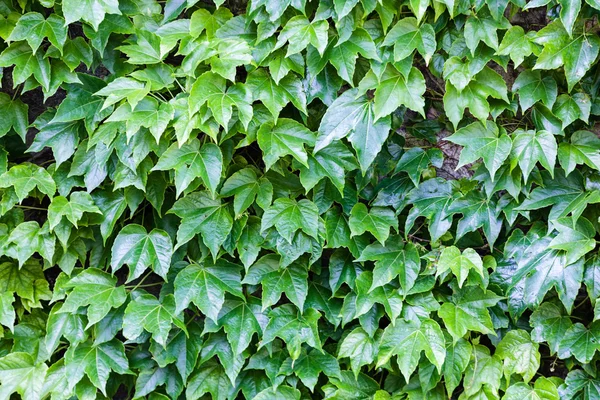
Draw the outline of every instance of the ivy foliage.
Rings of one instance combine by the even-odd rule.
[[[0,0],[0,399],[145,398],[151,399],[360,400],[478,399],[515,400],[600,399],[600,263],[596,240],[600,231],[600,71],[597,66],[600,45],[597,0],[213,0]]]

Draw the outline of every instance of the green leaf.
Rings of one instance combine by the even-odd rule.
[[[451,334],[455,342],[462,337],[469,331],[475,331],[487,334],[494,334],[492,322],[488,308],[493,306],[502,298],[490,291],[485,292],[480,288],[476,286],[467,286],[458,290],[454,290],[451,301],[443,303],[438,312],[450,334]]]
[[[558,355],[562,358],[566,358],[573,355],[576,359],[585,364],[590,362],[594,356],[595,352],[600,349],[598,342],[600,338],[600,323],[594,322],[587,329],[582,323],[576,323],[569,327],[560,341]]]
[[[381,339],[377,361],[377,367],[387,363],[392,356],[396,355],[399,368],[406,380],[409,381],[411,375],[417,367],[421,352],[424,351],[427,358],[430,362],[436,366],[439,373],[444,362],[446,352],[443,334],[439,325],[434,321],[430,319],[426,319],[419,323],[412,321],[397,320],[395,325],[389,325],[385,330]]]
[[[358,89],[353,89],[345,92],[335,100],[327,110],[321,121],[314,151],[316,153],[334,141],[349,136],[349,139],[357,153],[359,163],[363,172],[367,170],[379,152],[390,131],[390,121],[388,117],[376,121],[372,103],[364,95],[357,98]]]
[[[313,393],[321,372],[328,377],[340,377],[341,373],[339,365],[335,357],[324,351],[321,352],[314,350],[309,353],[301,355],[298,359],[294,360],[289,358],[282,364],[279,374],[291,375],[292,371]],[[283,398],[279,396],[275,398]]]
[[[265,389],[256,395],[255,400],[267,400],[271,399],[292,400],[300,400],[301,393],[298,389],[287,386],[279,386],[276,388],[269,388]]]
[[[384,246],[379,243],[375,243],[368,246],[362,251],[360,258],[356,260],[361,262],[368,261],[375,261],[375,267],[373,271],[373,280],[372,285],[369,291],[386,284],[390,282],[398,277],[400,285],[404,292],[409,292],[416,282],[420,269],[420,258],[416,247],[411,243],[404,244],[399,236],[393,236],[387,240],[387,244]]]
[[[583,93],[577,93],[572,96],[565,94],[559,96],[553,108],[553,111],[556,116],[561,119],[562,123],[563,129],[578,119],[586,123],[588,122],[591,108],[591,102],[589,96]]]
[[[234,196],[234,210],[237,218],[256,201],[262,209],[270,205],[273,193],[273,188],[271,183],[265,178],[258,178],[255,171],[250,168],[245,168],[231,175],[224,183],[219,194],[225,197]]]
[[[425,181],[409,193],[407,203],[413,205],[406,220],[405,227],[405,232],[408,234],[414,225],[417,218],[421,216],[426,218],[430,221],[428,227],[429,232],[433,241],[437,240],[448,231],[452,224],[452,213],[449,212],[449,208],[455,199],[454,196],[451,183],[438,178]]]
[[[351,232],[351,236],[356,236],[361,235],[367,231],[373,234],[383,246],[389,236],[390,228],[394,228],[398,232],[398,220],[393,211],[388,208],[380,207],[373,207],[369,210],[364,203],[357,203],[352,209],[350,216],[349,225]]]
[[[292,18],[288,21],[280,33],[276,44],[275,49],[279,48],[289,42],[287,49],[286,57],[304,50],[309,44],[309,43],[317,49],[322,56],[327,45],[328,37],[327,35],[328,25],[327,21],[310,21],[304,16],[299,15]]]
[[[19,202],[24,200],[35,187],[41,192],[51,197],[56,193],[56,185],[50,174],[43,168],[30,163],[24,163],[12,167],[6,172],[0,176],[0,188],[14,188],[16,194]]]
[[[119,232],[114,242],[111,253],[111,266],[113,271],[117,271],[123,264],[127,264],[130,269],[128,277],[128,281],[132,281],[142,275],[149,266],[160,276],[166,279],[170,266],[172,251],[172,244],[171,239],[165,231],[158,229],[153,229],[149,234],[143,226],[135,224],[129,224]]]
[[[210,250],[214,260],[217,258],[221,246],[225,241],[231,230],[233,225],[233,220],[225,204],[222,204],[220,200],[215,200],[206,192],[195,192],[177,201],[169,212],[174,214],[183,219],[182,220],[177,232],[177,244],[175,249],[179,248],[189,241],[197,234],[201,234],[204,243]]]
[[[189,303],[192,302],[207,316],[216,322],[219,312],[223,305],[226,292],[243,299],[242,289],[240,282],[240,266],[223,261],[219,261],[214,264],[200,264],[194,263],[187,266],[177,274],[174,283],[175,291],[174,295],[176,304],[176,313],[179,313],[188,307]]]
[[[462,379],[462,377],[469,363],[473,349],[469,342],[461,338],[457,342],[447,341],[446,348],[446,355],[442,369],[448,394],[451,395],[459,385]]]
[[[81,19],[91,24],[97,32],[100,23],[104,20],[105,14],[121,14],[119,8],[119,4],[117,0],[85,0],[81,2],[74,0],[66,0],[62,3],[62,7],[65,18],[65,24],[69,24]]]
[[[140,101],[145,98],[149,91],[150,90],[149,85],[128,77],[119,77],[95,93],[96,96],[101,96],[106,97],[102,107],[104,109],[124,99],[130,104],[132,108],[135,108]]]
[[[499,55],[507,55],[514,63],[516,69],[523,61],[527,57],[537,50],[536,45],[532,42],[535,37],[534,32],[525,32],[521,26],[514,25],[505,34],[499,46],[497,53]]]
[[[264,213],[261,223],[261,233],[274,225],[277,230],[290,244],[297,230],[301,230],[313,238],[318,239],[318,228],[319,222],[318,218],[319,212],[315,204],[305,198],[297,202],[297,201],[287,198],[278,198],[273,203]]]
[[[490,97],[509,103],[507,95],[507,88],[504,80],[498,73],[486,66],[482,71],[478,73],[461,92],[448,81],[446,83],[446,92],[443,97],[444,107],[448,117],[456,129],[463,116],[465,109],[468,108],[471,114],[483,123],[487,120],[490,112],[490,105],[488,99]]]
[[[308,273],[307,266],[302,263],[301,259],[284,268],[280,268],[280,260],[278,256],[272,254],[263,257],[250,267],[242,283],[245,284],[256,285],[261,282],[262,290],[262,311],[278,302],[282,294],[285,293],[287,298],[301,310],[304,310],[304,305],[308,292],[308,282],[307,284]]]
[[[510,152],[511,167],[513,168],[518,164],[522,172],[524,179],[526,182],[537,162],[553,175],[558,150],[555,138],[552,134],[544,130],[540,131],[531,130],[527,131],[523,130],[519,130],[514,133],[511,154]]]
[[[307,192],[313,188],[324,178],[328,178],[335,186],[343,197],[344,192],[345,178],[347,171],[351,171],[357,168],[356,160],[354,156],[343,143],[338,141],[332,143],[323,149],[313,155],[308,155],[307,164],[309,166],[299,165],[300,175],[300,181]]]
[[[570,318],[565,314],[562,306],[556,302],[545,302],[534,310],[530,318],[530,323],[533,328],[531,335],[532,339],[538,343],[547,342],[552,354],[558,352],[560,343],[568,329],[573,325]]]
[[[213,399],[218,400],[224,400],[228,399],[233,388],[229,379],[225,373],[223,367],[216,362],[209,362],[201,365],[195,373],[190,378],[187,384],[186,391],[186,398],[190,400],[195,400],[200,399],[205,393],[210,393]]]
[[[246,350],[250,344],[253,336],[256,332],[260,336],[262,333],[262,328],[258,319],[265,317],[260,313],[260,305],[255,302],[250,302],[235,300],[227,300],[224,304],[220,311],[218,319],[218,324],[223,326],[232,350],[235,355],[240,354]]]
[[[56,14],[52,14],[47,18],[36,12],[31,12],[21,16],[18,20],[17,24],[8,39],[10,41],[26,40],[32,49],[34,54],[38,49],[44,38],[48,38],[49,41],[62,52],[65,43],[67,38],[67,30],[65,20]]]
[[[413,67],[410,72],[406,77],[395,68],[388,65],[381,77],[375,93],[373,109],[375,114],[375,121],[392,113],[398,108],[403,105],[425,116],[424,109],[424,100],[423,95],[426,89],[425,80],[419,70]]]
[[[521,374],[526,384],[532,379],[540,366],[540,360],[539,345],[531,340],[529,333],[523,330],[512,330],[501,340],[497,347],[495,354],[503,359],[503,367],[506,378],[509,379],[512,374]]]
[[[94,200],[89,193],[80,191],[71,193],[69,200],[62,196],[54,197],[48,209],[48,218],[50,225],[50,229],[54,229],[61,221],[64,217],[77,228],[77,223],[82,217],[84,213],[94,213],[101,214],[100,209],[94,204]]]
[[[228,88],[226,86],[226,80],[217,74],[210,72],[206,72],[197,79],[191,89],[188,101],[191,113],[196,113],[206,103],[216,121],[222,126],[227,129],[230,121],[233,115],[233,106],[236,106],[238,113],[238,117],[247,128],[253,114],[251,103],[252,95],[247,86],[237,84]]]
[[[290,101],[294,106],[305,114],[307,114],[306,103],[306,95],[299,79],[293,74],[289,74],[277,83],[265,69],[257,69],[248,75],[245,85],[252,94],[253,98],[262,102],[272,114],[275,124],[281,111]]]
[[[258,144],[262,151],[265,163],[267,169],[271,168],[275,162],[284,156],[291,155],[302,164],[308,167],[308,157],[304,145],[307,144],[312,147],[315,143],[315,135],[305,126],[291,119],[284,118],[280,118],[276,124],[269,122],[262,124],[257,133],[257,138]]]
[[[566,142],[561,143],[558,150],[558,158],[561,165],[567,175],[571,173],[578,165],[584,164],[594,169],[600,169],[600,140],[594,133],[587,131],[577,131],[571,136],[570,143]]]
[[[412,17],[401,19],[387,34],[382,44],[384,46],[394,45],[394,61],[400,61],[411,55],[415,48],[428,64],[436,49],[436,43],[435,32],[432,26],[428,24],[424,24],[420,26],[418,20]]]
[[[510,386],[506,391],[504,399],[509,400],[521,400],[525,399],[530,400],[560,400],[559,392],[555,384],[548,378],[541,377],[536,380],[533,388],[525,383],[518,382]]]
[[[494,20],[491,16],[483,12],[478,15],[472,14],[466,19],[464,30],[465,42],[472,55],[475,55],[475,51],[479,43],[483,42],[488,46],[497,51],[499,46],[498,42],[497,29],[506,29],[507,25],[510,26],[504,18],[499,21]]]
[[[351,367],[357,379],[362,366],[371,364],[374,360],[375,356],[378,352],[378,345],[376,341],[367,334],[362,328],[358,327],[351,332],[344,338],[339,347],[338,358],[346,357],[350,358]]]
[[[88,327],[94,325],[105,317],[112,308],[118,308],[126,301],[127,295],[124,286],[116,286],[117,279],[98,269],[93,268],[89,268],[72,278],[65,285],[65,289],[73,289],[68,295],[60,311],[62,313],[73,313],[80,307],[87,306]]]
[[[539,31],[535,40],[535,42],[544,46],[535,64],[534,69],[555,69],[564,65],[565,74],[569,91],[581,80],[596,59],[600,48],[600,39],[594,35],[589,35],[584,31],[574,30],[572,36],[565,28],[560,21],[554,21]]]
[[[438,261],[437,266],[436,277],[448,271],[452,271],[458,281],[459,289],[463,285],[472,270],[484,278],[484,266],[481,258],[476,251],[470,248],[465,249],[462,254],[458,248],[454,246],[450,246],[443,249]]]
[[[151,332],[153,340],[165,347],[167,343],[167,338],[173,323],[186,332],[186,326],[177,316],[175,310],[175,299],[172,295],[168,295],[160,300],[149,294],[145,293],[140,293],[126,307],[123,319],[123,334],[127,339],[132,340],[136,339],[145,331]]]
[[[290,304],[284,304],[272,310],[269,314],[269,321],[264,331],[261,347],[272,342],[275,338],[279,338],[284,341],[292,359],[297,360],[300,355],[301,345],[305,343],[313,348],[321,350],[321,342],[318,331],[317,323],[320,317],[319,313],[311,308],[305,310],[301,315],[294,305]]]
[[[28,124],[28,106],[18,99],[12,100],[7,94],[3,93],[0,96],[0,137],[5,136],[12,128],[21,138],[25,142]]]
[[[49,91],[50,87],[51,73],[51,68],[49,60],[43,57],[42,51],[34,54],[30,46],[26,42],[19,41],[12,44],[8,47],[0,54],[0,67],[5,67],[14,66],[12,73],[13,85],[17,85],[23,83],[32,75],[45,91]]]
[[[402,154],[402,156],[398,162],[394,172],[405,171],[413,182],[415,186],[419,186],[419,183],[422,172],[432,165],[437,168],[442,167],[443,161],[443,153],[438,149],[432,149],[424,150],[420,148],[411,148]]]
[[[543,101],[541,102],[551,109],[557,98],[557,87],[556,82],[552,76],[546,75],[543,77],[539,70],[525,70],[518,76],[513,85],[513,91],[517,92],[519,96],[519,102],[522,110],[526,111],[533,105],[539,101]]]
[[[471,359],[465,373],[463,384],[464,388],[464,392],[466,396],[472,396],[479,392],[488,398],[498,397],[498,392],[502,375],[502,363],[498,355],[490,356],[490,351],[487,347],[480,345],[474,345],[471,355]]]
[[[36,364],[31,355],[23,352],[11,352],[0,359],[0,383],[2,384],[0,393],[6,398],[10,398],[12,394],[16,392],[24,399],[33,399],[42,398],[42,389],[48,368],[45,363]]]
[[[221,177],[223,166],[223,156],[220,148],[216,145],[212,143],[206,143],[201,146],[199,140],[194,138],[181,146],[174,143],[162,154],[157,163],[152,170],[175,170],[175,178],[176,194],[178,198],[189,186],[198,176],[214,196]]]
[[[111,371],[121,374],[130,373],[128,360],[125,354],[123,343],[115,339],[110,341],[96,345],[87,342],[74,346],[70,347],[65,356],[66,374],[71,388],[82,379],[86,375],[94,386],[99,389],[106,395],[106,387]]]
[[[504,132],[500,132],[497,125],[491,121],[486,121],[485,123],[477,122],[460,129],[451,136],[446,139],[451,142],[463,146],[457,168],[474,162],[481,158],[484,164],[488,170],[493,182],[496,172],[508,157],[510,153],[512,145],[511,139]]]

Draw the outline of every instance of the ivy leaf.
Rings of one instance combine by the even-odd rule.
[[[554,69],[564,65],[565,74],[569,91],[580,81],[596,59],[600,48],[600,39],[596,36],[587,34],[585,31],[574,30],[572,36],[565,28],[560,21],[554,21],[539,31],[535,40],[535,42],[544,46],[535,64],[534,69]]]
[[[44,363],[37,364],[31,355],[23,352],[12,352],[0,358],[0,382],[2,385],[2,393],[7,399],[15,392],[24,398],[31,399],[42,397],[42,389],[45,377],[49,367]]]
[[[49,60],[45,58],[41,52],[34,53],[29,45],[22,41],[11,43],[0,55],[0,67],[5,67],[14,66],[12,73],[13,85],[17,85],[26,81],[29,77],[33,75],[35,79],[42,87],[46,91],[50,91],[51,67]]]
[[[317,49],[322,56],[324,53],[328,40],[327,29],[328,31],[328,23],[325,21],[310,21],[304,16],[299,15],[291,18],[286,24],[280,33],[276,44],[275,49],[278,49],[288,42],[286,57],[299,52],[305,49],[309,43]]]
[[[160,300],[149,294],[145,293],[139,293],[126,307],[123,319],[123,335],[128,339],[133,340],[139,337],[145,330],[151,333],[154,340],[165,348],[167,342],[167,338],[173,323],[187,333],[186,326],[177,316],[175,310],[175,300],[173,295],[168,295]]]
[[[279,373],[289,375],[293,372],[313,393],[314,389],[321,371],[328,377],[340,377],[341,373],[339,365],[335,357],[324,351],[322,353],[313,349],[310,353],[302,354],[296,361],[289,358],[281,365]]]
[[[542,130],[537,132],[533,130],[519,130],[514,133],[512,148],[510,156],[511,160],[511,167],[513,168],[518,164],[522,172],[525,182],[527,180],[538,161],[552,176],[554,172],[554,167],[558,151],[556,141],[554,137],[550,132]]]
[[[421,352],[424,351],[427,358],[440,372],[445,358],[445,342],[440,326],[434,321],[430,319],[426,319],[419,323],[412,321],[406,321],[402,320],[396,321],[395,325],[389,325],[385,330],[382,337],[377,360],[377,367],[387,363],[390,358],[394,355],[398,356],[397,361],[401,372],[408,382],[411,375],[417,367]]]
[[[580,287],[583,275],[583,259],[571,264],[567,264],[567,256],[561,251],[548,247],[553,240],[551,236],[547,236],[537,226],[530,230],[526,236],[519,230],[515,231],[507,243],[508,247],[506,256],[513,258],[517,269],[513,273],[510,287],[515,288],[519,283],[524,287],[524,305],[532,308],[538,306],[551,288],[555,287],[560,299],[569,311],[573,305],[576,288]],[[522,288],[513,290],[523,290]]]
[[[471,355],[471,359],[465,373],[463,384],[464,388],[464,393],[468,396],[472,396],[479,393],[488,397],[497,397],[498,392],[502,375],[502,363],[500,358],[496,355],[490,357],[490,350],[486,347],[482,345],[474,345]]]
[[[394,67],[388,65],[380,78],[379,83],[375,92],[373,108],[375,115],[375,120],[378,120],[385,116],[389,115],[402,105],[413,110],[418,112],[424,116],[424,102],[423,95],[426,89],[425,80],[419,70],[414,67],[410,69],[410,73],[406,77],[402,74]]]
[[[522,27],[515,25],[510,28],[505,34],[499,46],[497,53],[499,55],[505,55],[510,56],[510,59],[514,62],[515,68],[521,64],[525,58],[531,55],[532,53],[537,52],[537,46],[532,42],[535,37],[535,32],[525,32]]]
[[[433,28],[430,24],[424,24],[420,26],[418,20],[412,17],[401,19],[387,34],[382,44],[384,46],[394,45],[394,61],[400,61],[411,55],[415,48],[428,64],[436,49],[436,45],[435,32]]]
[[[558,150],[558,160],[568,176],[571,172],[575,169],[576,165],[585,164],[594,169],[600,168],[600,139],[590,131],[576,131],[571,137],[570,143],[566,142],[561,143]]]
[[[165,279],[170,267],[172,252],[172,244],[171,239],[165,231],[158,229],[153,229],[149,234],[144,227],[136,224],[128,224],[120,231],[115,240],[112,249],[111,267],[113,271],[117,271],[123,264],[127,264],[130,269],[128,277],[128,282],[138,278],[150,266],[159,275]]]
[[[554,114],[562,121],[563,129],[568,126],[576,120],[579,119],[587,124],[589,118],[591,107],[591,102],[589,96],[583,93],[577,93],[571,96],[563,94],[558,97],[553,109]]]
[[[480,12],[478,15],[472,14],[466,19],[464,31],[465,42],[472,55],[474,55],[479,42],[483,41],[488,46],[495,50],[498,50],[499,43],[498,45],[497,29],[506,29],[509,25],[507,20],[503,18],[498,22],[485,12]]]
[[[261,283],[263,289],[262,294],[262,311],[275,304],[279,301],[281,294],[285,293],[287,298],[301,310],[304,309],[304,305],[308,292],[308,282],[307,284],[308,272],[306,266],[300,261],[295,262],[284,268],[280,268],[279,263],[279,257],[272,255],[268,255],[258,260],[248,271],[242,283],[254,285]]]
[[[319,351],[321,348],[321,343],[318,331],[317,324],[320,314],[312,308],[306,310],[301,315],[293,304],[284,304],[272,310],[269,314],[269,322],[264,331],[261,347],[270,343],[277,337],[284,341],[292,359],[297,360],[300,355],[301,345],[305,343]]]
[[[436,277],[450,270],[457,277],[459,288],[463,285],[471,271],[472,270],[479,274],[484,279],[484,267],[482,259],[473,249],[469,248],[465,249],[462,254],[458,248],[454,246],[450,246],[443,249],[437,264]]]
[[[591,251],[596,247],[596,241],[594,240],[595,232],[594,226],[585,218],[580,218],[576,220],[572,218],[566,217],[559,219],[553,223],[555,229],[559,232],[548,245],[550,248],[564,251],[567,265],[574,263]]]
[[[65,24],[69,24],[81,19],[91,24],[94,30],[98,31],[100,23],[104,20],[105,14],[120,14],[119,5],[118,0],[86,0],[82,3],[75,0],[65,0],[62,5],[63,12],[65,17]]]
[[[450,334],[451,334],[455,342],[469,331],[475,331],[487,334],[494,334],[491,317],[488,308],[493,306],[502,298],[490,291],[485,292],[477,286],[467,286],[458,290],[454,290],[451,301],[443,303],[438,312]]]
[[[363,172],[370,166],[387,138],[390,130],[390,121],[388,117],[376,121],[372,103],[364,96],[356,97],[359,89],[353,89],[345,92],[335,100],[327,110],[321,122],[314,150],[315,154],[332,142],[350,135],[349,139],[357,153],[359,163]]]
[[[331,181],[343,197],[344,191],[346,171],[350,171],[356,168],[357,164],[354,156],[342,142],[334,142],[313,155],[308,155],[308,167],[299,164],[300,176],[300,181],[307,192],[311,189],[325,177]]]
[[[375,243],[368,246],[362,251],[360,258],[355,261],[361,262],[368,261],[375,261],[375,267],[373,271],[373,281],[369,292],[390,282],[397,277],[404,292],[409,292],[416,282],[420,269],[420,258],[416,247],[411,242],[404,245],[400,237],[394,236],[387,240],[387,245],[384,246],[379,243]]]
[[[349,225],[351,232],[351,236],[356,236],[361,235],[367,231],[373,234],[383,246],[389,236],[390,228],[394,228],[398,232],[398,220],[394,212],[388,208],[380,207],[373,207],[369,210],[364,203],[357,203],[352,209],[350,214]]]
[[[279,386],[276,388],[272,387],[265,389],[256,395],[253,399],[260,400],[267,400],[276,398],[283,400],[300,400],[301,393],[298,389],[287,386]]]
[[[278,198],[273,203],[264,213],[261,223],[261,233],[274,225],[277,230],[290,244],[296,232],[299,228],[308,235],[316,239],[318,238],[318,218],[319,212],[315,204],[306,199],[298,201],[287,198]]]
[[[100,209],[95,205],[90,193],[80,191],[71,193],[69,200],[62,196],[54,197],[48,209],[48,218],[50,225],[50,229],[54,229],[61,221],[64,217],[69,221],[77,228],[77,223],[82,217],[85,212],[101,214]]]
[[[505,101],[505,103],[509,103],[507,95],[507,88],[504,80],[498,73],[486,66],[483,70],[476,75],[461,92],[448,81],[446,83],[446,92],[443,98],[444,108],[448,117],[456,129],[463,116],[465,109],[468,108],[471,114],[485,124],[490,112],[490,104],[487,97]]]
[[[525,383],[529,382],[536,373],[540,365],[540,354],[538,350],[539,345],[531,340],[529,333],[523,330],[513,330],[508,332],[498,345],[495,354],[503,359],[504,367],[504,372],[507,379],[514,373],[522,375]]]
[[[200,399],[205,393],[210,393],[213,399],[218,400],[224,400],[228,398],[230,393],[232,390],[232,385],[223,368],[218,362],[209,362],[201,365],[195,373],[190,378],[187,384],[186,391],[186,399]]]
[[[223,326],[232,350],[235,355],[241,354],[250,345],[253,335],[256,333],[262,335],[262,328],[257,316],[260,318],[264,316],[260,313],[260,305],[254,302],[250,302],[235,300],[227,300],[224,304],[220,311],[218,319],[218,324]]]
[[[443,153],[438,149],[432,149],[424,150],[420,148],[411,148],[404,153],[398,162],[394,172],[405,171],[408,175],[416,187],[419,186],[419,182],[423,171],[431,165],[437,168],[441,168],[443,161]]]
[[[226,292],[243,299],[242,289],[240,283],[240,267],[234,264],[219,260],[216,264],[200,264],[194,263],[187,266],[177,274],[174,283],[175,291],[174,295],[176,303],[176,313],[178,314],[187,307],[191,301],[207,316],[216,322],[220,311],[223,305]]]
[[[79,307],[87,306],[88,328],[97,323],[105,317],[111,309],[120,307],[127,300],[127,294],[123,286],[116,286],[118,279],[98,269],[92,268],[88,268],[72,278],[65,285],[65,289],[72,289],[65,301],[59,312],[64,313],[71,313],[76,312]]]
[[[132,108],[136,108],[137,104],[148,94],[150,89],[149,85],[128,77],[119,77],[95,93],[96,96],[101,96],[106,97],[102,107],[104,109],[124,99],[130,104]]]
[[[450,182],[440,179],[431,179],[422,183],[416,188],[410,192],[407,199],[407,203],[413,205],[406,220],[405,227],[405,233],[410,232],[417,218],[422,216],[430,220],[428,228],[433,241],[437,241],[452,226],[452,214],[448,209],[455,199],[453,194],[452,185]]]
[[[454,342],[450,341],[447,341],[446,348],[446,355],[442,369],[445,380],[445,384],[448,394],[451,395],[461,382],[463,374],[465,371],[469,363],[473,349],[471,345],[464,339],[461,338]]]
[[[128,360],[125,354],[123,343],[115,339],[110,341],[96,345],[91,344],[89,341],[69,348],[65,356],[66,373],[69,381],[69,386],[72,388],[86,375],[94,386],[99,389],[106,396],[106,387],[111,371],[121,374],[130,373]]]
[[[573,325],[570,318],[565,314],[562,306],[556,302],[545,302],[535,309],[530,317],[530,323],[533,328],[531,335],[532,339],[538,343],[547,342],[552,354],[558,352],[560,343],[565,336],[566,331]]]
[[[178,198],[196,178],[200,177],[205,185],[210,191],[214,195],[221,178],[223,166],[223,158],[222,153],[219,147],[212,143],[207,143],[201,146],[199,140],[194,138],[180,147],[175,143],[168,148],[161,156],[152,170],[175,170],[175,176],[176,194]]]
[[[543,101],[541,102],[551,109],[557,98],[557,87],[556,82],[552,76],[546,75],[542,78],[540,71],[534,70],[525,70],[518,76],[513,85],[513,91],[516,91],[519,95],[519,100],[521,108],[524,111],[528,109],[533,105],[539,101]]]
[[[462,198],[455,200],[448,209],[448,213],[462,213],[463,215],[458,224],[456,232],[457,239],[463,237],[466,233],[475,231],[481,227],[488,242],[492,247],[497,239],[502,228],[503,222],[500,214],[501,210],[498,204],[494,201],[489,199],[481,193],[472,191]]]
[[[261,101],[271,113],[276,124],[279,115],[283,108],[290,102],[297,108],[305,114],[307,114],[306,105],[306,96],[300,80],[293,74],[289,74],[277,83],[265,69],[258,69],[248,75],[245,85],[252,94],[253,98]]]
[[[0,96],[0,115],[2,119],[0,122],[0,137],[5,136],[12,128],[21,138],[25,142],[28,124],[28,106],[18,99],[12,100],[7,94],[3,93]]]
[[[237,218],[249,207],[256,201],[262,209],[270,205],[272,196],[273,188],[271,183],[265,178],[258,178],[255,171],[250,168],[245,168],[231,175],[224,183],[220,192],[221,196],[234,196],[234,210]]]
[[[41,192],[51,197],[56,191],[56,185],[51,175],[43,168],[30,163],[24,163],[12,167],[6,172],[0,176],[0,188],[14,188],[17,197],[20,203],[25,199],[35,187]]]
[[[569,327],[560,341],[558,355],[562,358],[566,358],[573,355],[578,361],[585,364],[590,362],[593,358],[596,351],[600,349],[598,342],[600,338],[600,324],[596,321],[587,328],[582,323],[576,323]]]
[[[374,360],[375,356],[378,352],[378,344],[363,328],[358,327],[348,334],[343,340],[340,345],[337,359],[346,357],[350,358],[351,367],[356,379],[358,376],[362,366],[371,364]]]
[[[511,139],[504,132],[500,133],[497,125],[491,121],[486,121],[485,124],[481,122],[476,122],[458,130],[451,136],[446,139],[451,142],[463,146],[460,156],[458,167],[474,162],[482,157],[485,166],[489,170],[493,182],[496,172],[508,157],[510,153],[512,145]]]
[[[293,120],[285,118],[280,118],[276,124],[269,122],[262,124],[257,133],[257,140],[260,147],[263,152],[264,161],[267,169],[271,168],[277,160],[286,155],[291,155],[302,164],[308,167],[308,157],[304,147],[305,143],[311,146],[315,144],[315,134],[303,125]]]
[[[533,388],[526,384],[520,382],[513,384],[506,390],[504,398],[507,400],[535,399],[544,400],[558,400],[560,397],[556,386],[549,378],[541,377],[536,380]]]
[[[220,200],[215,200],[206,192],[195,192],[177,201],[169,212],[174,214],[183,219],[177,231],[177,244],[175,249],[179,248],[190,240],[197,234],[201,234],[204,244],[209,248],[214,259],[216,259],[220,248],[227,238],[233,226],[233,220],[225,204],[222,204]]]
[[[189,104],[190,110],[194,115],[206,103],[216,121],[227,130],[231,119],[233,115],[233,106],[236,106],[238,113],[238,117],[246,129],[253,115],[251,103],[252,95],[247,86],[237,84],[227,88],[226,84],[226,80],[222,77],[212,72],[204,72],[195,82],[190,91]]]
[[[32,49],[34,54],[38,49],[44,38],[48,38],[51,43],[62,52],[65,43],[67,38],[67,30],[65,20],[56,14],[52,14],[47,18],[36,12],[30,12],[21,16],[8,39],[10,41],[26,40]]]

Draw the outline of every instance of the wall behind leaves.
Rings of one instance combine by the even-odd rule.
[[[600,260],[597,255],[600,209],[599,69],[596,64],[600,47],[597,0],[252,0],[0,0],[0,356],[0,399],[253,399],[257,400],[600,399],[600,301]]]

